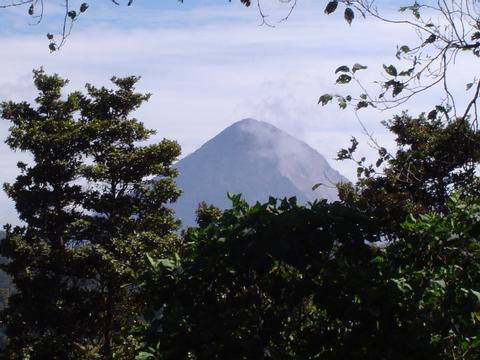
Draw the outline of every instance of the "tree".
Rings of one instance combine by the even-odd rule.
[[[342,202],[335,204],[313,204],[305,209],[285,199],[278,207],[276,200],[249,208],[239,197],[232,197],[233,208],[186,233],[187,252],[179,266],[157,267],[159,273],[168,272],[174,279],[174,301],[162,298],[162,318],[157,320],[157,332],[152,335],[153,343],[159,340],[158,353],[167,358],[233,358],[412,359],[476,359],[479,355],[478,245],[478,227],[475,222],[478,215],[479,183],[478,80],[466,84],[467,91],[477,88],[461,110],[449,85],[449,71],[454,57],[469,54],[478,59],[478,5],[471,1],[438,2],[438,6],[428,6],[417,3],[401,8],[401,13],[411,13],[412,20],[393,21],[382,17],[372,1],[329,1],[325,10],[330,14],[344,4],[344,18],[351,24],[357,13],[410,26],[418,30],[420,43],[415,46],[400,45],[396,57],[412,62],[407,69],[399,69],[394,65],[383,66],[386,76],[376,97],[368,92],[358,77],[367,67],[359,63],[339,66],[336,71],[340,86],[357,80],[362,92],[359,96],[332,94],[322,95],[319,102],[325,105],[336,98],[341,109],[353,104],[357,111],[369,107],[386,110],[402,106],[411,98],[438,85],[442,86],[445,94],[436,106],[416,116],[402,112],[383,124],[396,136],[397,149],[391,153],[370,137],[379,154],[378,160],[370,165],[363,159],[355,159],[358,141],[354,138],[350,147],[339,152],[338,157],[355,161],[358,166],[358,180],[355,185],[340,184],[339,191]],[[439,13],[442,19],[438,24],[430,21],[428,12]]]
[[[147,267],[144,253],[162,256],[175,247],[176,237],[172,232],[178,225],[164,204],[175,200],[179,194],[173,179],[177,172],[170,166],[181,149],[176,142],[164,140],[157,144],[139,146],[154,133],[129,115],[150,97],[134,91],[138,77],[111,78],[116,90],[86,85],[87,93],[73,92],[62,98],[62,89],[68,82],[56,75],[50,76],[37,69],[33,77],[40,96],[36,98],[37,108],[27,103],[5,102],[1,104],[1,116],[12,123],[7,143],[12,149],[29,152],[32,156],[32,164],[19,163],[20,174],[14,183],[5,185],[6,192],[14,201],[20,218],[26,225],[13,228],[9,227],[0,252],[10,260],[4,269],[12,276],[16,291],[2,315],[9,339],[7,351],[9,358],[54,359],[77,359],[92,353],[100,353],[105,359],[112,359],[114,354],[128,358],[134,350],[136,341],[127,335],[132,327],[141,325],[141,315],[148,305],[141,295],[138,280]]]
[[[371,245],[383,237],[380,229],[367,212],[339,202],[330,204],[324,201],[302,206],[293,199],[271,200],[267,203],[249,206],[237,195],[231,197],[233,205],[208,225],[192,229],[186,234],[186,251],[179,260],[159,260],[153,269],[158,279],[170,278],[169,296],[158,297],[161,316],[156,317],[145,339],[150,345],[142,353],[145,358],[178,359],[300,359],[373,359],[477,359],[480,349],[478,338],[480,324],[478,215],[480,210],[478,197],[467,198],[456,193],[448,202],[448,213],[430,212],[420,216],[407,218],[397,233],[397,241],[382,247]]]
[[[415,327],[425,334],[429,342],[437,351],[436,359],[477,359],[480,355],[480,281],[478,269],[480,263],[479,238],[480,234],[478,220],[480,209],[479,197],[454,194],[448,202],[448,210],[443,213],[432,212],[416,217],[409,217],[402,226],[403,237],[385,251],[385,257],[381,257],[382,270],[397,287],[398,300],[399,306],[407,316],[403,318],[404,326]]]
[[[377,268],[371,261],[376,252],[364,240],[376,241],[375,227],[363,213],[339,203],[329,204],[324,200],[305,207],[297,204],[295,198],[278,201],[272,198],[268,203],[249,206],[237,195],[232,195],[232,209],[224,211],[220,219],[216,218],[209,225],[190,230],[185,240],[186,251],[179,262],[160,262],[154,270],[160,275],[170,274],[174,279],[170,297],[159,299],[162,316],[156,318],[148,336],[152,349],[158,348],[159,358],[172,359],[263,359],[276,358],[289,359],[308,358],[343,359],[359,350],[352,346],[349,351],[349,332],[364,333],[365,337],[353,337],[357,342],[367,338],[366,327],[376,324],[374,321],[360,325],[352,319],[355,295],[368,297],[366,287],[375,277],[369,272]],[[362,317],[360,309],[354,316]]]
[[[371,165],[365,158],[358,159],[355,153],[358,143],[354,138],[350,147],[342,150],[338,153],[338,160],[353,160],[357,165],[358,181],[354,186],[341,183],[339,196],[345,202],[369,212],[379,223],[386,238],[393,241],[397,238],[401,225],[409,214],[417,215],[431,211],[443,213],[448,212],[449,199],[454,192],[468,196],[480,196],[478,175],[476,170],[480,162],[478,147],[480,140],[480,133],[471,127],[467,119],[460,118],[447,122],[437,117],[433,118],[424,113],[416,117],[404,112],[383,123],[396,138],[397,150],[391,154],[383,147],[378,147],[378,160]]]
[[[480,162],[478,147],[480,139],[478,129],[478,108],[480,85],[474,67],[471,74],[472,80],[466,84],[466,92],[453,87],[450,75],[455,62],[461,57],[472,57],[477,62],[480,56],[480,8],[477,1],[457,0],[421,3],[416,1],[412,5],[400,7],[398,16],[382,14],[376,2],[359,0],[355,1],[329,1],[325,9],[326,14],[332,14],[344,7],[344,18],[351,23],[356,15],[369,16],[393,25],[406,26],[416,31],[418,38],[413,44],[401,44],[397,46],[395,64],[383,64],[385,77],[378,82],[380,87],[377,93],[362,81],[361,73],[368,67],[359,63],[339,66],[335,71],[340,87],[354,82],[360,90],[360,95],[344,94],[323,94],[318,101],[324,106],[335,99],[342,110],[352,105],[359,116],[361,110],[369,107],[384,111],[406,106],[409,100],[424,92],[440,87],[442,95],[436,104],[416,116],[404,111],[383,123],[396,138],[397,150],[391,153],[376,141],[365,125],[360,122],[373,147],[378,151],[379,158],[371,164],[364,158],[356,159],[357,140],[353,139],[350,147],[341,150],[337,155],[340,160],[352,160],[357,164],[358,181],[355,187],[342,186],[341,193],[343,200],[353,202],[365,209],[370,209],[372,215],[383,223],[384,231],[389,239],[396,239],[399,227],[408,213],[418,214],[430,211],[448,211],[448,199],[455,191],[478,194],[478,178],[475,170]]]

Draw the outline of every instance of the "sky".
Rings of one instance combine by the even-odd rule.
[[[355,19],[350,27],[339,13],[327,16],[323,13],[325,0],[300,0],[289,20],[280,21],[288,12],[290,4],[278,5],[278,0],[264,0],[264,11],[273,27],[259,26],[261,19],[255,5],[247,9],[237,1],[186,1],[182,4],[174,0],[136,0],[131,7],[113,5],[107,1],[91,3],[89,8],[75,24],[72,33],[64,47],[59,52],[49,53],[46,32],[58,33],[61,27],[61,9],[55,1],[46,2],[45,17],[40,25],[32,25],[24,7],[0,11],[0,100],[32,101],[36,95],[32,80],[32,70],[42,66],[49,73],[56,73],[70,80],[67,91],[83,89],[86,82],[107,87],[112,76],[138,75],[142,77],[136,89],[153,94],[152,98],[134,115],[157,132],[152,141],[168,138],[177,140],[182,147],[182,157],[189,154],[229,125],[244,118],[252,118],[268,122],[306,142],[325,156],[331,165],[351,180],[355,180],[355,167],[353,163],[333,161],[338,150],[348,145],[351,137],[356,135],[363,144],[361,152],[373,158],[374,152],[370,147],[357,118],[352,110],[341,111],[334,105],[323,107],[317,104],[319,96],[325,93],[348,91],[335,85],[334,71],[339,65],[359,63],[370,66],[361,76],[372,87],[373,80],[381,78],[381,65],[395,60],[396,45],[412,42],[416,35],[410,29],[369,19]],[[390,118],[391,114],[366,109],[359,118],[382,145],[392,148],[394,143],[392,138],[380,124],[381,120]],[[12,152],[2,141],[0,145],[0,183],[12,182],[17,174],[16,163],[29,158],[25,154]],[[12,203],[3,192],[0,196],[0,223],[19,223]],[[428,110],[428,104],[436,101],[436,93],[407,104],[412,113]],[[472,63],[458,65],[458,86],[464,86],[463,79]],[[8,123],[2,119],[0,123],[0,138],[5,139],[8,134]],[[400,6],[401,1],[384,1],[385,11],[394,13],[393,5]],[[73,7],[80,6],[81,1],[71,1]]]

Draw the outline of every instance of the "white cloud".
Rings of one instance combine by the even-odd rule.
[[[139,111],[138,116],[147,126],[159,130],[155,140],[165,137],[179,140],[186,155],[234,121],[249,117],[270,122],[306,141],[329,159],[333,159],[340,147],[347,145],[351,135],[361,136],[361,128],[351,112],[338,110],[335,106],[321,107],[315,103],[322,93],[340,91],[334,84],[334,70],[339,64],[359,62],[371,66],[364,74],[365,79],[378,79],[381,64],[392,60],[396,43],[408,42],[414,35],[409,30],[371,20],[357,19],[350,28],[340,17],[326,17],[318,2],[303,1],[289,20],[273,28],[258,26],[259,18],[256,10],[228,4],[206,7],[157,9],[151,6],[143,8],[140,2],[129,8],[94,5],[77,24],[66,46],[59,53],[49,54],[42,28],[33,29],[24,34],[4,31],[0,72],[0,99],[30,100],[35,96],[31,82],[31,70],[43,65],[47,72],[55,72],[71,80],[69,90],[82,88],[85,81],[104,86],[112,75],[142,75],[139,90],[153,93],[153,98]],[[16,172],[15,164],[19,155],[0,145],[1,181],[11,181]],[[391,144],[391,139],[378,122],[389,115],[367,112],[368,118],[362,118],[366,124],[382,141]],[[13,206],[2,193],[0,197],[0,223],[14,220]],[[334,163],[347,177],[354,178],[354,167],[349,163]],[[0,127],[1,138],[7,136],[7,126],[3,123]],[[270,19],[280,19],[282,13],[272,10]],[[365,146],[365,153],[373,153]]]

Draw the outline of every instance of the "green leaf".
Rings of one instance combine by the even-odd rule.
[[[396,284],[397,288],[403,293],[408,293],[406,292],[412,291],[412,287],[407,283],[405,278],[402,278],[398,279],[392,279],[391,281]]]
[[[348,6],[345,10],[344,15],[345,20],[351,25],[351,24],[353,20],[355,15],[354,16],[354,11],[349,7]]]
[[[88,9],[89,5],[86,3],[82,3],[80,7],[80,10],[78,10],[82,13],[83,13]]]
[[[424,42],[423,45],[432,43],[436,41],[437,37],[435,34],[431,34]]]
[[[438,285],[442,288],[446,288],[446,282],[442,279],[438,280],[433,280],[434,283]]]
[[[343,74],[339,76],[336,81],[337,84],[345,84],[349,83],[352,79],[351,75]]]
[[[383,263],[385,262],[385,258],[382,256],[376,256],[375,258],[371,260],[371,264],[372,263],[376,264]]]
[[[383,67],[386,73],[392,76],[396,77],[398,74],[396,67],[392,65],[386,66],[387,65],[383,65]]]
[[[339,72],[350,72],[350,68],[348,66],[344,65],[343,65],[339,67],[335,70],[335,74],[337,74]]]
[[[324,11],[327,15],[332,13],[337,9],[338,5],[338,1],[336,0],[332,1],[330,1],[327,5]]]
[[[396,55],[397,58],[400,59],[402,53],[406,54],[407,53],[411,51],[411,49],[406,45],[402,45],[402,46],[398,48]]]
[[[361,101],[357,103],[356,108],[357,110],[368,107],[369,105],[370,104],[366,101]]]
[[[478,291],[476,291],[472,289],[470,289],[471,293],[475,296],[478,303],[480,304],[480,292]]]
[[[322,103],[322,106],[324,106],[330,102],[333,98],[333,96],[329,94],[325,94],[319,97],[318,104]]]
[[[405,85],[403,83],[396,81],[395,80],[393,87],[392,96],[395,97],[400,94],[403,90]]]
[[[340,96],[337,97],[339,107],[342,109],[345,109],[347,106],[347,101],[344,97]]]
[[[163,268],[168,270],[170,271],[174,269],[175,268],[175,264],[173,260],[169,259],[160,259],[159,261],[158,259],[158,264],[162,266]]]
[[[151,255],[147,253],[145,256],[146,259],[151,268],[156,271],[157,269],[158,271],[158,261],[151,256]]]
[[[138,360],[146,360],[150,359],[155,358],[155,357],[156,356],[151,353],[144,351],[143,351],[139,353],[138,354],[135,359]]]
[[[360,63],[355,63],[352,68],[352,72],[355,73],[356,71],[363,70],[367,69],[369,67],[359,64]]]

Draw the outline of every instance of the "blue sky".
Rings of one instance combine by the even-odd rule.
[[[233,122],[249,117],[269,122],[305,141],[324,155],[334,167],[353,180],[355,171],[355,164],[333,161],[337,151],[348,143],[352,135],[364,140],[363,153],[367,155],[374,153],[366,143],[360,126],[352,111],[341,111],[335,106],[321,107],[317,105],[318,97],[324,93],[342,91],[335,84],[334,71],[338,65],[358,62],[370,66],[363,75],[365,82],[374,87],[372,81],[379,78],[381,65],[394,61],[395,45],[415,41],[415,34],[405,28],[386,24],[370,19],[356,19],[350,27],[341,18],[341,13],[326,17],[323,12],[324,2],[316,0],[302,0],[287,22],[278,22],[288,10],[288,5],[278,8],[276,0],[265,0],[265,9],[274,28],[259,25],[261,19],[255,7],[245,8],[237,2],[215,0],[187,1],[183,4],[173,0],[135,0],[132,7],[116,6],[107,2],[92,1],[91,7],[75,25],[72,35],[62,50],[52,54],[48,52],[45,34],[58,32],[61,7],[50,5],[45,21],[37,26],[29,26],[25,8],[0,12],[0,34],[2,41],[2,52],[0,58],[0,100],[31,100],[36,96],[31,79],[31,70],[43,66],[47,72],[56,73],[71,80],[68,90],[82,89],[86,82],[107,86],[110,76],[137,75],[143,76],[137,89],[154,94],[151,100],[136,114],[148,127],[156,129],[158,133],[152,142],[164,137],[178,140],[185,156]],[[13,153],[2,143],[0,147],[0,182],[13,181],[17,173],[15,163],[26,158],[25,154]],[[366,110],[361,115],[362,120],[383,145],[392,146],[392,140],[379,123],[390,114]],[[0,223],[17,222],[13,205],[2,192],[0,196]],[[423,110],[437,100],[435,93],[408,103],[408,107],[413,113]],[[473,63],[473,59],[471,63],[459,63],[458,86],[464,89],[463,75]],[[8,131],[8,123],[0,121],[0,137],[4,140]],[[389,1],[388,6],[401,3]],[[78,6],[83,1],[72,1]]]

